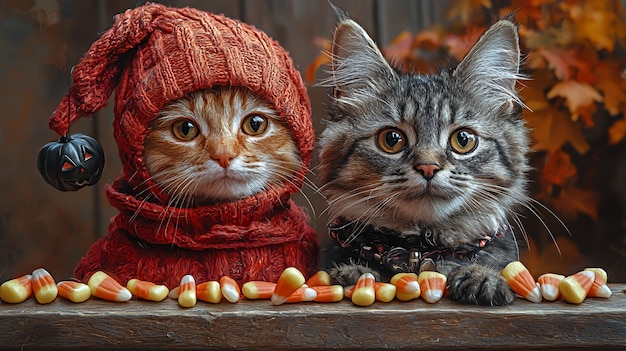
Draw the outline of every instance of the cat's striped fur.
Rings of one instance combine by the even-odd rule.
[[[450,298],[464,302],[491,305],[506,305],[513,301],[514,295],[500,275],[500,270],[509,262],[518,258],[519,250],[511,228],[519,225],[516,211],[528,201],[526,193],[529,143],[528,132],[520,115],[523,105],[514,87],[519,78],[520,55],[516,25],[506,19],[496,23],[486,32],[455,70],[434,75],[405,74],[391,66],[362,27],[342,13],[334,35],[330,78],[323,84],[334,89],[325,128],[320,141],[321,179],[332,220],[351,229],[341,244],[327,249],[325,258],[334,281],[346,285],[353,284],[362,272],[373,271],[381,279],[388,279],[392,272],[377,269],[357,255],[345,255],[346,250],[355,251],[354,245],[372,245],[361,238],[366,232],[397,236],[406,239],[428,237],[433,249],[454,252],[434,259],[436,269],[447,275]],[[476,247],[476,252],[470,256],[458,255],[458,248]]]

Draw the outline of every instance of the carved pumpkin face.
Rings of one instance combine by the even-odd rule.
[[[65,136],[55,142],[51,142],[42,147],[39,152],[37,165],[38,169],[44,180],[57,189],[63,191],[75,191],[85,186],[89,186],[95,184],[99,179],[102,173],[104,166],[104,153],[102,147],[96,140],[89,136],[82,134],[76,134],[71,136]]]

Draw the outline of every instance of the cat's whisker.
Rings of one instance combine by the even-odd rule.
[[[349,208],[355,206],[368,202],[372,200],[372,192],[378,188],[382,191],[382,186],[380,185],[373,189],[368,186],[361,187],[357,188],[338,197],[330,200],[328,207],[321,213],[323,214],[329,211],[329,215],[333,218],[339,216],[343,212],[345,208]],[[367,194],[369,196],[362,196]],[[352,199],[357,198],[356,201]]]
[[[525,229],[519,218],[520,214],[515,211],[516,206],[504,206],[500,205],[501,199],[497,196],[510,198],[511,200],[524,206],[526,202],[527,198],[521,199],[516,198],[509,194],[509,189],[504,187],[494,186],[490,183],[478,180],[480,181],[474,183],[480,185],[475,191],[472,197],[469,198],[469,203],[476,211],[471,211],[475,217],[480,213],[488,213],[493,211],[485,205],[496,208],[503,208],[512,218],[516,225],[515,227],[511,226],[509,220],[505,217],[501,219],[505,221],[508,226],[512,228],[519,228],[523,238],[529,248],[530,246],[530,242]],[[518,241],[514,240],[516,248],[516,253],[519,258],[520,251]],[[457,186],[462,187],[462,182],[457,184]],[[513,235],[515,235],[515,231],[512,231]],[[460,181],[456,178],[456,182]]]
[[[571,235],[571,233],[567,227],[557,215],[552,211],[540,202],[530,197],[526,197],[527,201],[519,203],[531,212],[540,222],[547,232],[554,244],[560,257],[561,255],[561,251],[554,235],[547,224],[543,219],[539,212],[530,202],[538,205],[551,214],[554,218],[558,220],[561,225],[565,228],[569,235]],[[482,185],[487,187],[491,187],[492,189],[501,191],[504,194],[506,194],[506,188],[493,184],[486,183]],[[527,243],[529,239],[526,237]]]
[[[361,197],[362,195],[370,193],[375,190],[382,188],[383,184],[377,184],[371,183],[366,185],[355,188],[330,200],[329,205],[334,206],[342,202],[346,202],[351,199],[355,197]],[[329,182],[325,186],[332,185],[333,182]],[[364,199],[367,199],[367,196],[363,196]]]
[[[560,257],[562,257],[561,251],[557,241],[554,235],[549,227],[540,214],[537,209],[526,201],[518,203],[525,208],[537,218],[546,230],[554,245]],[[525,230],[522,230],[522,234],[527,244],[529,249],[531,245],[527,234]],[[492,184],[487,184],[492,186],[494,190],[501,190],[506,189],[501,187],[495,186]],[[521,228],[523,228],[521,222],[517,225]],[[532,201],[532,198],[527,198],[528,201]],[[506,195],[506,193],[502,193],[500,194]],[[517,215],[517,213],[511,213]]]
[[[354,221],[357,225],[354,229],[350,236],[346,239],[346,243],[350,243],[358,237],[367,227],[370,223],[372,219],[376,217],[384,208],[388,207],[388,203],[395,201],[399,197],[400,193],[395,193],[390,196],[386,197],[383,201],[378,201],[375,206],[363,212],[361,216],[355,219]]]
[[[140,212],[145,203],[149,201],[153,195],[149,194],[148,195],[144,197],[135,211],[129,220],[129,223],[133,222],[139,215]]]
[[[299,192],[302,197],[304,198],[307,203],[309,208],[310,208],[312,215],[312,220],[315,221],[317,217],[316,212],[311,200],[309,198],[306,193],[301,190]],[[288,183],[294,186],[294,187],[297,186],[292,179],[294,178],[291,176],[279,173],[275,173],[274,175],[277,179],[281,179],[282,180],[286,183]],[[305,182],[304,185],[310,186],[311,185]],[[307,179],[306,176],[305,179]],[[312,189],[315,190],[315,188]]]
[[[282,180],[286,181],[293,186],[297,186],[297,184],[293,181],[293,177],[292,173],[293,169],[278,164],[274,166],[277,168],[275,169],[284,171],[284,173],[276,172],[271,173],[276,176],[280,176]],[[308,187],[316,193],[320,193],[318,186],[306,174],[303,178],[303,185]],[[297,166],[297,164],[293,163],[286,163],[292,165]],[[306,172],[313,174],[311,171]]]

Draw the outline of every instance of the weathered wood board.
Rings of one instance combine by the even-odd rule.
[[[430,349],[481,349],[592,349],[597,350],[626,349],[626,284],[611,284],[613,295],[610,299],[589,298],[577,306],[562,301],[534,303],[519,299],[509,307],[485,307],[460,305],[445,299],[431,306],[420,299],[409,302],[376,303],[369,307],[356,307],[347,299],[338,303],[304,303],[272,306],[269,301],[243,300],[236,304],[225,302],[214,304],[200,302],[193,308],[182,308],[172,299],[157,303],[135,300],[125,303],[113,303],[93,298],[82,304],[74,304],[60,298],[48,305],[40,305],[32,298],[21,304],[12,305],[4,303],[0,305],[0,349],[30,350],[43,349],[110,349],[166,349],[170,350],[225,349],[319,350],[324,349],[353,350],[384,349],[407,350]]]

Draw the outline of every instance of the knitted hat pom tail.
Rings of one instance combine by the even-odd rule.
[[[121,70],[119,61],[122,56],[144,40],[153,30],[156,25],[156,18],[163,12],[163,8],[159,6],[147,6],[145,11],[133,11],[129,10],[116,16],[114,25],[92,44],[89,50],[74,68],[72,74],[72,87],[67,95],[62,100],[52,115],[49,120],[49,128],[62,136],[68,134],[70,125],[82,116],[90,116],[106,105],[108,100],[116,86],[118,76]]]

